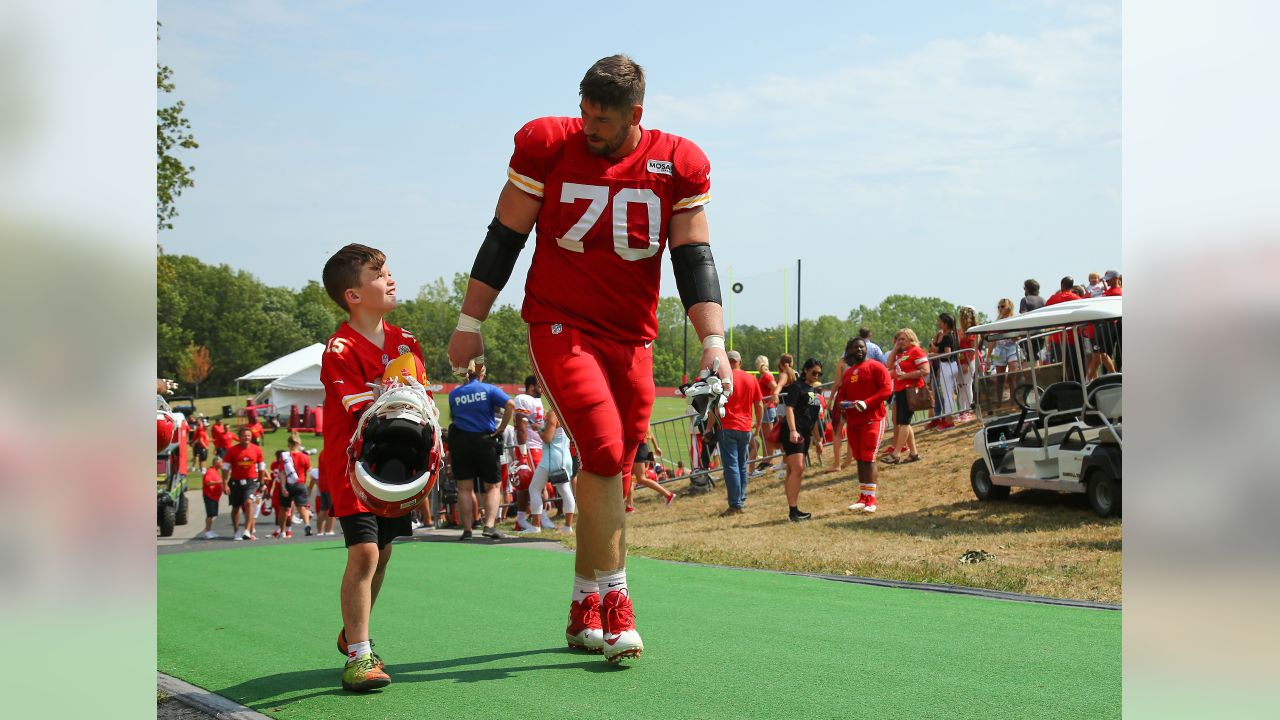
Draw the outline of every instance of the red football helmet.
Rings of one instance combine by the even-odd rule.
[[[387,380],[380,394],[362,415],[351,441],[352,487],[359,500],[375,514],[384,517],[401,517],[420,506],[435,483],[442,464],[442,443],[437,408],[422,385],[414,379],[401,377]]]
[[[514,477],[515,478],[514,485],[517,490],[528,490],[531,486],[534,475],[534,470],[528,465],[522,463],[516,467]]]
[[[178,441],[178,428],[181,421],[181,416],[165,410],[157,409],[157,454],[170,452]]]

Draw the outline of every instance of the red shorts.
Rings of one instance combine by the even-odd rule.
[[[529,327],[529,349],[534,371],[539,378],[545,396],[561,418],[572,441],[580,451],[582,470],[605,477],[623,475],[625,489],[629,490],[629,477],[637,448],[646,435],[655,394],[652,370],[652,348],[644,343],[628,343],[593,336],[569,325],[536,324]]]
[[[846,424],[848,443],[855,460],[861,462],[875,462],[876,454],[882,437],[883,427],[882,421],[876,420],[869,423]]]

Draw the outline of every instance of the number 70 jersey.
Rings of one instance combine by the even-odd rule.
[[[662,257],[672,216],[710,202],[709,162],[703,152],[688,139],[644,128],[639,145],[619,161],[590,153],[579,118],[558,117],[532,120],[517,133],[507,178],[516,187],[543,202],[536,224],[536,245],[521,315],[528,324],[564,323],[597,335],[627,342],[650,342],[657,336],[657,311]]]

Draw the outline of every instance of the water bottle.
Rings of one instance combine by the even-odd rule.
[[[838,403],[839,409],[843,410],[847,410],[852,409],[854,405],[854,401],[843,400]]]
[[[1007,441],[1006,434],[1002,431],[999,436],[997,447],[1002,450],[1007,450],[1008,446]]]

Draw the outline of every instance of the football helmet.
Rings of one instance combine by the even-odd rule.
[[[389,366],[383,383],[374,389],[379,394],[361,416],[351,440],[349,461],[352,472],[352,488],[357,496],[374,514],[384,517],[401,517],[420,506],[436,482],[442,463],[442,442],[438,410],[415,372],[405,373],[393,368],[397,361]]]
[[[514,476],[515,478],[514,487],[518,490],[528,490],[531,486],[534,475],[534,471],[528,464],[522,463],[516,467]]]

